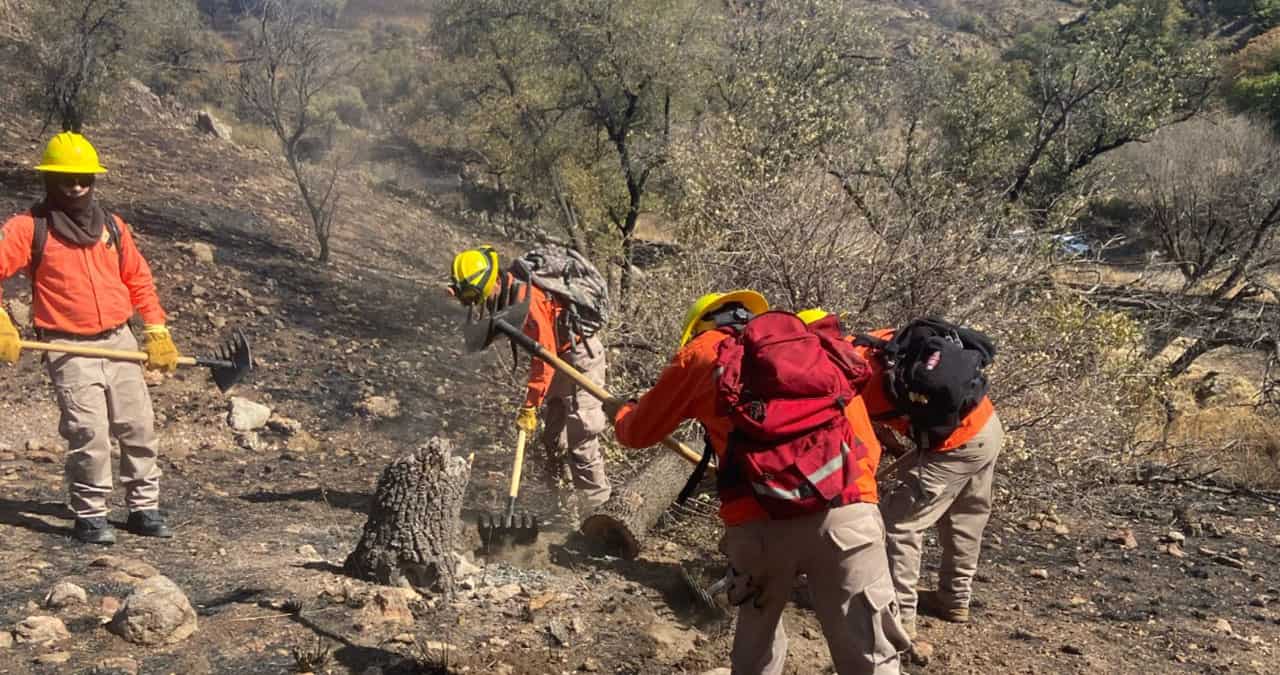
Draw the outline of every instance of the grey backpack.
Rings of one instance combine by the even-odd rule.
[[[558,245],[549,245],[528,252],[514,261],[509,271],[518,279],[528,282],[559,299],[565,307],[563,317],[567,327],[572,334],[589,337],[601,330],[607,323],[610,311],[607,281],[585,257],[574,249]]]

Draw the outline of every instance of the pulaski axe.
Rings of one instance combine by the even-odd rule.
[[[489,346],[495,338],[504,335],[533,356],[539,358],[570,378],[594,397],[607,404],[618,401],[609,392],[559,357],[544,348],[535,340],[524,334],[522,329],[528,316],[530,301],[529,286],[524,283],[511,283],[505,274],[496,293],[488,299],[469,308],[464,329],[465,348],[469,352],[481,351]],[[664,445],[695,465],[700,461],[701,455],[679,442],[669,437],[661,441]]]
[[[225,343],[211,357],[179,357],[177,363],[181,366],[197,366],[209,368],[214,382],[221,392],[225,393],[244,378],[247,373],[253,369],[253,363],[250,345],[246,335],[237,329],[229,340]],[[145,352],[107,349],[64,343],[53,343],[22,340],[20,344],[23,349],[132,362],[145,363],[150,359]]]

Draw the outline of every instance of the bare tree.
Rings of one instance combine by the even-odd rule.
[[[312,161],[313,149],[318,145],[327,146],[333,143],[335,124],[318,110],[321,97],[349,79],[359,66],[357,61],[342,53],[323,27],[323,14],[317,5],[279,0],[260,0],[254,11],[256,23],[250,31],[239,69],[239,90],[243,104],[270,128],[280,143],[286,163],[308,213],[319,248],[318,261],[324,263],[329,260],[332,229],[341,194],[338,186],[343,164],[332,152],[327,161]]]

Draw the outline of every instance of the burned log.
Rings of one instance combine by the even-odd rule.
[[[623,487],[615,489],[610,499],[582,523],[580,530],[587,539],[611,553],[626,559],[634,559],[639,553],[648,532],[677,497],[692,469],[688,461],[675,453],[663,451]]]
[[[456,562],[454,554],[463,499],[471,471],[470,463],[466,459],[452,456],[452,445],[444,439],[433,437],[427,444],[393,462],[384,470],[378,483],[374,500],[359,543],[344,563],[344,570],[355,577],[384,584],[453,593]]]

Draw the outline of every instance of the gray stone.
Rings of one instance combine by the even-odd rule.
[[[197,261],[211,264],[215,262],[215,254],[216,250],[214,246],[205,242],[190,242],[186,247],[188,251]]]
[[[228,423],[235,431],[252,431],[264,427],[271,415],[271,409],[264,405],[239,396],[232,396],[229,405]]]
[[[109,630],[130,642],[142,645],[174,644],[185,639],[197,630],[197,616],[188,599],[179,587],[166,577],[158,575],[142,581],[127,598],[108,626]]]
[[[88,600],[86,591],[78,585],[63,581],[54,585],[44,598],[44,604],[46,608],[56,609],[75,604],[86,604]]]
[[[215,118],[212,114],[207,111],[202,110],[197,113],[195,119],[195,124],[196,128],[221,140],[228,141],[232,140],[232,133],[230,128]]]

